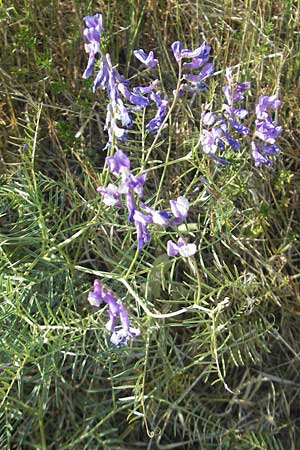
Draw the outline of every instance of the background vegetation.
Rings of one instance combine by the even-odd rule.
[[[300,446],[299,426],[300,410],[300,316],[299,150],[300,126],[299,103],[300,2],[296,0],[196,0],[190,3],[179,0],[19,0],[0,2],[1,65],[0,70],[1,175],[0,194],[1,287],[0,292],[0,449],[106,450],[163,449],[298,450]],[[170,43],[180,38],[188,48],[199,45],[204,38],[212,45],[216,71],[237,65],[241,80],[251,80],[252,88],[247,107],[253,111],[258,95],[277,93],[282,101],[278,120],[285,128],[280,140],[281,152],[272,169],[254,167],[248,147],[244,147],[231,167],[216,171],[196,148],[198,138],[197,121],[204,98],[178,103],[170,123],[149,155],[149,142],[139,133],[125,145],[134,167],[138,169],[147,159],[146,171],[151,169],[146,195],[163,206],[163,200],[186,193],[192,202],[188,230],[182,230],[200,245],[192,266],[182,259],[169,259],[164,254],[169,233],[157,229],[144,253],[137,255],[134,231],[122,215],[104,206],[94,188],[110,179],[103,166],[106,137],[103,131],[106,102],[105,93],[91,94],[91,82],[81,78],[87,59],[82,45],[83,15],[103,12],[106,44],[121,73],[137,78],[139,65],[132,57],[133,48],[153,49],[161,64],[161,88],[170,94],[174,87],[176,68],[170,53]],[[95,311],[87,302],[87,293],[96,274],[119,296],[124,298],[134,324],[142,329],[142,337],[120,349],[111,346],[105,327],[106,310]],[[214,76],[205,99],[220,108],[223,72]],[[187,312],[164,320],[155,316],[190,307]],[[208,308],[209,315],[196,307]]]

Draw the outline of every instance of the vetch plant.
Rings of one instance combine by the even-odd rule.
[[[105,161],[110,172],[118,181],[97,187],[97,191],[102,197],[103,202],[106,206],[121,209],[125,203],[128,213],[128,220],[135,228],[138,253],[151,240],[151,226],[164,227],[166,235],[169,228],[174,230],[187,220],[190,204],[186,196],[181,194],[177,199],[169,199],[170,210],[160,210],[151,206],[150,201],[144,199],[144,188],[147,181],[147,171],[134,176],[129,158],[121,147],[130,135],[130,129],[135,126],[135,114],[145,115],[148,108],[156,107],[155,115],[146,123],[144,131],[146,136],[155,135],[148,151],[149,156],[174,109],[176,103],[182,99],[185,93],[202,94],[207,86],[207,81],[214,73],[214,66],[210,59],[211,48],[205,41],[196,49],[186,49],[180,41],[175,41],[171,47],[178,69],[177,85],[173,92],[173,99],[171,104],[167,97],[160,92],[158,78],[143,86],[130,87],[130,81],[124,78],[113,64],[109,53],[102,52],[100,45],[102,28],[102,14],[84,17],[86,25],[84,36],[87,41],[85,48],[89,58],[83,77],[87,78],[92,75],[95,64],[96,55],[99,54],[99,69],[93,83],[93,93],[99,88],[107,92],[108,99],[105,128],[108,134],[108,142],[104,149],[110,151]],[[222,88],[224,99],[220,113],[211,111],[211,106],[205,105],[202,112],[198,148],[220,168],[232,164],[225,152],[239,152],[241,146],[248,147],[251,124],[246,122],[249,116],[248,111],[242,104],[250,87],[250,82],[235,81],[231,68],[225,70],[225,84]],[[256,116],[254,137],[251,142],[252,154],[256,166],[272,164],[270,157],[278,154],[278,148],[275,142],[282,129],[272,119],[269,111],[278,109],[280,102],[276,95],[259,97],[256,107]],[[111,342],[116,345],[124,345],[130,338],[140,335],[139,330],[130,327],[127,313],[123,304],[96,279],[93,290],[89,293],[88,301],[94,306],[98,306],[103,302],[108,305],[109,319],[106,328],[112,333]],[[197,252],[196,243],[188,243],[181,235],[177,241],[167,240],[167,255],[171,257],[178,256],[189,258]],[[142,49],[136,49],[133,54],[151,73],[160,64],[153,51],[146,52]],[[115,321],[119,317],[122,329],[115,332]]]

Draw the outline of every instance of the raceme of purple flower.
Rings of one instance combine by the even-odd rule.
[[[222,87],[222,92],[224,93],[227,103],[223,104],[224,113],[224,117],[227,119],[227,123],[230,125],[231,129],[241,135],[245,135],[249,134],[249,128],[243,125],[240,121],[246,117],[248,113],[246,109],[234,105],[244,99],[244,94],[250,87],[250,82],[240,82],[234,83],[231,69],[227,67],[226,71],[226,75],[227,85]],[[233,149],[238,149],[237,145],[232,141],[232,137],[230,135],[226,137],[229,144]],[[226,127],[226,131],[228,134],[228,127]]]
[[[195,254],[197,250],[196,244],[192,243],[186,243],[186,241],[181,237],[177,240],[177,244],[170,240],[167,243],[167,252],[168,256],[173,257],[178,255],[185,257],[189,257]]]
[[[276,155],[279,151],[276,141],[277,138],[282,131],[282,127],[277,125],[272,119],[268,110],[277,110],[281,103],[276,95],[270,96],[260,96],[256,106],[256,118],[255,125],[256,127],[255,136],[261,140],[254,140],[251,142],[252,154],[256,167],[261,165],[272,166],[272,161],[268,158]]]
[[[105,326],[107,330],[112,333],[110,340],[112,344],[116,345],[118,347],[125,345],[129,339],[139,336],[141,334],[139,329],[130,327],[130,321],[124,305],[119,299],[118,301],[112,292],[104,287],[98,279],[95,278],[93,288],[88,295],[88,301],[92,306],[99,307],[103,303],[108,304],[108,311],[109,319]],[[115,330],[115,322],[119,315],[121,330]]]
[[[134,55],[139,61],[140,61],[148,67],[152,68],[156,66],[158,64],[158,60],[154,58],[154,54],[153,51],[150,51],[148,55],[143,49],[138,49],[133,51]]]
[[[89,42],[85,44],[85,50],[89,55],[88,63],[83,75],[83,78],[89,78],[91,75],[94,67],[95,61],[95,55],[99,52],[100,48],[100,36],[103,29],[102,22],[102,14],[96,14],[93,16],[87,16],[83,18],[86,24],[86,28],[84,30],[83,34],[87,41]]]
[[[203,81],[214,73],[214,67],[212,63],[208,63],[209,55],[211,47],[204,42],[203,41],[202,45],[194,50],[184,49],[182,43],[179,41],[175,41],[171,46],[174,56],[179,65],[182,63],[182,59],[188,58],[193,60],[190,62],[184,62],[182,66],[183,70],[190,69],[196,69],[201,68],[200,72],[196,73],[188,73],[184,74],[184,78],[192,84],[192,86],[184,83],[180,85],[179,94],[181,96],[183,91],[191,92],[195,93],[203,91],[207,85]]]
[[[108,206],[112,206],[121,207],[121,195],[125,195],[126,206],[128,210],[128,220],[135,225],[137,236],[137,247],[140,251],[145,243],[149,242],[151,236],[147,225],[154,224],[162,226],[179,225],[186,219],[189,208],[189,202],[185,197],[181,196],[174,200],[170,200],[171,211],[159,210],[150,207],[139,201],[143,195],[143,189],[146,178],[146,174],[135,176],[130,172],[130,161],[126,154],[121,150],[117,150],[114,155],[106,158],[106,163],[111,173],[116,176],[120,176],[120,181],[118,186],[110,183],[106,188],[99,186],[96,191],[102,195],[104,203]],[[138,197],[135,201],[134,194]]]

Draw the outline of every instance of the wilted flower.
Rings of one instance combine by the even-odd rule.
[[[152,68],[156,66],[158,64],[158,60],[154,58],[154,54],[153,51],[150,51],[148,55],[143,49],[136,49],[138,50],[134,50],[134,53],[135,57],[148,67]]]
[[[185,242],[185,240],[181,237],[177,240],[177,244],[176,244],[170,240],[167,243],[167,253],[169,257],[177,256],[178,254],[184,257],[189,257],[195,254],[197,250],[197,246],[193,243],[189,244]]]

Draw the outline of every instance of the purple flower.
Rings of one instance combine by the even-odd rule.
[[[106,157],[106,163],[109,169],[112,174],[117,175],[120,173],[123,173],[128,174],[130,167],[130,161],[126,154],[121,150],[117,150],[114,154],[114,155],[110,157]]]
[[[147,225],[153,222],[151,215],[147,215],[142,213],[142,212],[135,210],[133,218],[135,224],[137,235],[137,247],[138,251],[140,251],[145,243],[149,242],[150,238],[150,234]]]
[[[133,120],[123,102],[120,98],[117,101],[117,107],[116,118],[122,122],[122,126],[131,127],[133,124]]]
[[[86,23],[86,27],[83,33],[84,37],[88,40],[88,44],[85,44],[85,51],[89,54],[89,58],[87,66],[83,74],[83,78],[89,78],[93,70],[95,61],[95,55],[99,52],[100,48],[100,36],[103,28],[102,25],[102,14],[96,14],[93,16],[87,16],[83,18]]]
[[[173,215],[175,217],[172,222],[173,225],[178,225],[182,223],[186,218],[188,213],[189,207],[189,202],[185,197],[181,196],[176,199],[178,200],[170,200],[170,204]]]
[[[171,46],[174,56],[177,62],[179,62],[181,59],[182,43],[179,41],[175,41]]]
[[[207,126],[212,126],[216,120],[216,114],[215,114],[211,112],[203,112],[201,115],[202,123]]]
[[[241,135],[245,135],[249,134],[249,128],[240,123],[236,122],[235,120],[230,117],[228,117],[228,121],[229,123],[233,129],[233,130],[237,132]]]
[[[259,148],[254,140],[251,142],[252,152],[252,156],[254,160],[255,164],[255,166],[262,166],[260,165],[272,166],[272,162],[265,157],[262,153],[259,152]]]
[[[118,86],[119,91],[120,91],[125,98],[131,103],[142,107],[148,106],[150,104],[149,99],[141,95],[135,94],[129,91],[125,84],[119,83]]]
[[[103,89],[107,88],[108,86],[109,77],[109,73],[107,65],[106,58],[103,56],[102,55],[101,62],[101,66],[99,71],[97,74],[93,84],[93,92],[94,94],[99,85],[101,85]]]
[[[211,63],[207,63],[201,70],[199,73],[200,74],[186,74],[185,77],[187,80],[193,83],[199,83],[206,78],[210,76],[214,73],[214,65]]]
[[[151,215],[153,223],[157,224],[158,225],[165,226],[169,225],[169,220],[172,216],[172,213],[168,211],[158,210],[158,211],[153,208],[151,208],[146,205],[142,204],[143,209],[150,215]]]
[[[154,89],[158,83],[158,80],[154,80],[152,83],[147,86],[141,87],[133,87],[133,93],[137,94],[144,95],[152,93]]]
[[[102,15],[98,13],[93,16],[86,16],[82,19],[86,22],[87,29],[85,30],[91,30],[94,32],[100,33],[99,34],[99,38],[101,33],[103,29],[102,22]]]
[[[154,117],[150,120],[146,126],[149,130],[151,132],[156,132],[161,127],[162,123],[167,111],[167,107],[168,103],[167,99],[163,99],[160,97],[160,93],[158,93],[152,92],[150,96],[151,100],[155,102],[158,109]]]
[[[181,50],[181,57],[186,58],[196,58],[207,59],[211,49],[212,48],[208,45],[207,45],[205,41],[201,44],[202,45],[194,50],[185,49]]]
[[[210,131],[205,129],[202,130],[202,133],[200,139],[204,153],[211,154],[215,154],[217,150],[220,146],[221,139],[223,135],[223,133],[222,129],[217,127],[213,127]]]
[[[197,250],[197,246],[193,243],[189,244],[185,242],[185,240],[181,237],[177,240],[177,244],[176,244],[170,240],[167,243],[167,252],[168,256],[173,257],[178,255],[178,254],[184,257],[189,257],[195,254]]]
[[[233,106],[234,102],[243,100],[244,98],[243,94],[246,90],[250,88],[250,82],[239,82],[234,85],[232,74],[232,72],[230,68],[226,68],[226,78],[228,83],[229,84],[222,87],[222,91],[224,94],[226,98],[226,100],[229,106]]]
[[[277,110],[281,103],[276,94],[271,96],[260,96],[256,105],[256,113],[257,119],[264,119],[268,117],[267,107],[274,110]]]
[[[158,64],[158,60],[156,59],[154,59],[154,55],[153,51],[150,51],[148,55],[143,49],[136,49],[138,50],[134,50],[133,54],[134,52],[135,57],[148,67],[152,68],[156,66]]]
[[[94,306],[99,307],[104,299],[103,296],[104,294],[102,286],[99,280],[95,279],[94,281],[93,290],[89,292],[88,296],[88,300],[91,305]]]
[[[139,329],[134,328],[130,327],[129,331],[126,332],[123,328],[113,333],[110,340],[112,344],[113,344],[118,347],[124,346],[128,341],[131,338],[139,336],[141,334]]]
[[[196,68],[200,66],[207,61],[209,53],[210,53],[211,47],[204,42],[203,42],[201,46],[195,49],[196,50],[183,49],[182,43],[179,41],[175,41],[171,46],[174,56],[178,63],[182,58],[193,58],[193,63],[186,63],[185,68]]]
[[[103,197],[103,202],[108,206],[113,206],[120,207],[121,205],[120,199],[120,195],[118,187],[110,183],[106,188],[102,187],[97,187],[97,192],[100,193]]]
[[[255,121],[256,127],[256,136],[260,138],[262,140],[270,144],[274,144],[276,139],[282,131],[282,127],[280,126],[276,126],[269,116],[262,121],[257,120]]]
[[[103,287],[99,280],[97,278],[94,282],[94,286],[93,290],[89,293],[88,300],[93,306],[100,306],[103,300],[108,306],[108,311],[109,319],[105,326],[107,330],[112,333],[110,341],[115,345],[119,347],[126,344],[129,338],[131,338],[141,335],[140,330],[130,327],[130,323],[128,315],[126,310],[122,302],[116,298],[114,294],[110,291]],[[115,323],[118,316],[119,316],[121,326],[121,330],[115,331]]]

